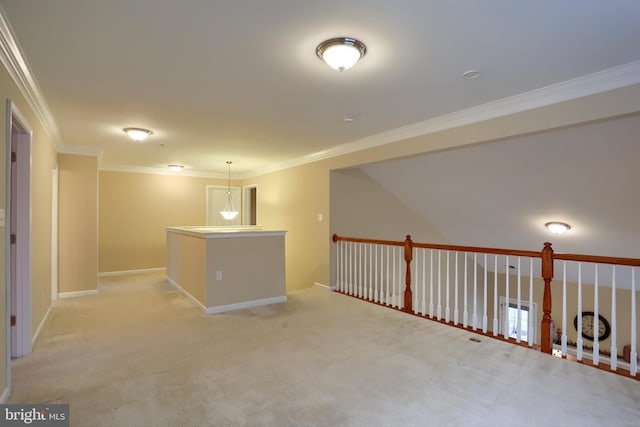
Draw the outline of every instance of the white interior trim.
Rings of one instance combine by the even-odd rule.
[[[314,287],[324,288],[324,289],[332,291],[335,291],[336,287],[337,286],[331,286],[327,285],[317,282],[315,282],[314,285]]]
[[[65,299],[78,297],[92,295],[97,295],[99,290],[95,289],[97,290],[92,290],[76,291],[59,293],[58,296],[59,299]]]
[[[161,168],[123,165],[100,165],[98,169],[102,171],[124,172],[162,175],[185,176],[218,179],[227,179],[227,174],[215,172],[191,170],[186,167],[180,172],[178,173],[171,172],[166,166]],[[242,176],[237,176],[236,179],[242,179]]]
[[[124,276],[137,274],[156,273],[161,273],[166,271],[166,267],[162,267],[158,268],[141,269],[135,270],[118,271],[106,272],[99,272],[97,277],[109,277]]]
[[[183,288],[174,280],[170,276],[165,276],[168,282],[188,298],[206,314],[214,314],[243,309],[285,302],[287,301],[287,296],[274,297],[242,302],[238,303],[209,307],[208,308],[187,291]]]
[[[52,306],[50,305],[42,320],[34,334],[32,338],[32,348],[34,347],[44,326],[48,320],[52,310]]]
[[[189,299],[204,312],[206,313],[207,309],[207,307],[203,304],[187,291],[183,288],[174,280],[170,277],[166,275],[166,280],[174,287],[179,291],[182,293]]]
[[[278,303],[282,303],[287,301],[287,296],[280,296],[278,297],[274,297],[255,300],[225,305],[209,307],[205,310],[206,314],[214,314],[237,310],[250,308],[267,305]]]
[[[0,396],[0,404],[2,404],[6,403],[11,394],[9,385],[4,390],[2,394]]]
[[[306,164],[388,144],[415,137],[426,135],[517,113],[633,85],[640,83],[640,59],[633,62],[537,89],[433,118],[377,134],[321,151],[253,171],[247,178],[258,176]]]
[[[56,151],[61,144],[57,125],[36,80],[29,67],[16,41],[17,40],[6,17],[1,7],[0,9],[0,62],[2,62],[11,77],[26,100],[30,108],[32,109],[50,137],[53,147]]]
[[[52,169],[52,182],[51,187],[52,191],[51,202],[51,300],[57,300],[58,296],[58,199],[59,199],[58,195],[59,169],[56,163]]]

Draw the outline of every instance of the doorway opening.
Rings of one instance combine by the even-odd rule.
[[[506,297],[500,296],[500,334],[504,335],[506,327],[507,329],[509,338],[519,339],[529,343],[535,344],[535,324],[536,302],[531,307],[528,301],[520,300],[520,306],[518,309],[518,304],[516,299],[510,298],[508,305]]]
[[[243,225],[258,225],[257,210],[257,185],[251,185],[243,187]]]
[[[6,256],[7,274],[7,285],[8,343],[9,354],[12,359],[30,354],[32,349],[31,318],[31,159],[32,131],[24,117],[12,102],[8,100],[7,107],[7,207],[8,212],[6,228],[7,238]]]

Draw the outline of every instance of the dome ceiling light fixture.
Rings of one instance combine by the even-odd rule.
[[[182,171],[183,170],[183,166],[179,164],[171,164],[167,166],[171,172],[178,173]]]
[[[332,68],[341,72],[353,67],[359,60],[365,56],[367,49],[365,45],[360,41],[356,39],[348,37],[337,37],[325,41],[319,44],[316,49],[316,55]]]
[[[131,127],[127,127],[122,130],[133,140],[137,142],[141,142],[147,139],[153,132],[147,129],[141,128]]]
[[[571,225],[561,222],[553,221],[555,222],[546,222],[545,227],[552,233],[558,235],[563,234],[569,230],[571,229]]]

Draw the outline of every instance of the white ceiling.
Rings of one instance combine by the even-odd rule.
[[[58,144],[63,151],[102,152],[102,168],[135,167],[164,168],[171,163],[183,163],[187,171],[226,172],[226,160],[234,161],[233,170],[241,176],[404,126],[640,60],[640,2],[636,0],[538,0],[534,1],[474,0],[438,0],[264,1],[126,0],[97,1],[75,0],[0,0],[0,4],[51,112],[58,130]],[[335,35],[360,38],[368,47],[368,55],[352,69],[338,74],[315,57],[315,45]],[[145,144],[132,144],[120,129],[129,126],[147,127],[155,132]],[[464,80],[461,73],[472,68],[482,71],[478,79]],[[343,123],[344,115],[355,115],[354,123]]]

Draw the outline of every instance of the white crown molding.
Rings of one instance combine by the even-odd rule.
[[[255,170],[248,178],[254,177],[310,163],[360,151],[408,139],[438,132],[513,114],[616,89],[640,83],[640,60],[537,89],[430,119],[373,135],[325,150],[282,162],[268,167]]]
[[[102,157],[103,149],[93,146],[85,146],[65,144],[58,144],[58,153],[65,154],[69,154],[87,156]]]
[[[168,167],[148,167],[124,165],[99,165],[98,170],[103,171],[121,172],[162,175],[181,176],[204,178],[221,179],[227,180],[227,174],[223,173],[207,171],[193,170],[184,169],[180,172],[175,173],[168,170]],[[244,176],[237,176],[233,179],[244,179]]]
[[[0,6],[0,60],[15,83],[31,108],[39,119],[49,136],[56,150],[61,144],[58,128],[56,123],[44,97],[41,92],[38,84],[30,69],[26,60],[19,47],[13,32],[4,12]]]

